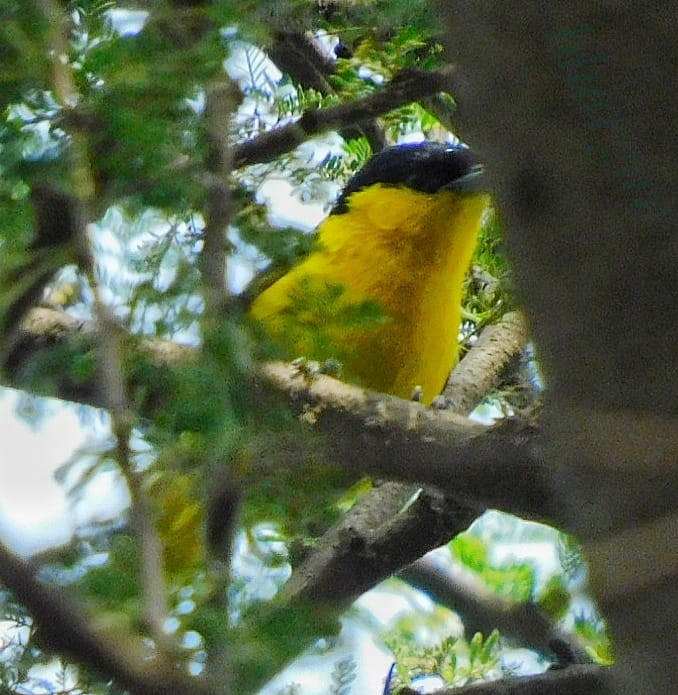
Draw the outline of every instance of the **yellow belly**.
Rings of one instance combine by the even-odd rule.
[[[484,194],[462,196],[448,191],[430,194],[378,184],[350,196],[348,213],[331,215],[319,228],[319,248],[258,296],[251,307],[251,316],[264,324],[273,341],[283,346],[291,357],[301,356],[321,360],[336,357],[343,365],[345,377],[373,389],[409,398],[415,386],[422,386],[425,402],[429,402],[441,391],[457,357],[463,277],[469,265],[488,198]]]

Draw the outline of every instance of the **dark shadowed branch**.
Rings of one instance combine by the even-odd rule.
[[[484,683],[474,683],[457,688],[437,690],[435,695],[594,695],[613,695],[609,688],[607,672],[605,667],[588,665],[575,665],[562,669],[551,670],[541,674],[529,676],[512,677]],[[418,691],[407,688],[399,692],[403,695],[416,695]]]
[[[668,582],[664,573],[667,550],[678,542],[676,525],[669,525],[669,536],[647,534],[647,529],[675,514],[678,491],[678,371],[675,366],[678,323],[673,319],[678,288],[678,247],[675,243],[675,221],[678,215],[678,168],[671,149],[678,136],[677,101],[664,87],[675,74],[675,3],[661,0],[651,8],[630,1],[603,6],[583,0],[545,5],[523,4],[517,9],[501,3],[454,2],[434,3],[446,28],[443,40],[466,79],[455,94],[465,105],[458,122],[465,135],[480,148],[504,223],[507,251],[549,388],[541,421],[553,468],[552,477],[564,510],[563,527],[590,541],[593,588],[604,599],[609,583],[615,585],[615,599],[602,607],[615,640],[618,693],[666,693],[676,688],[678,668],[673,641],[678,600],[675,567]],[[596,554],[600,537],[615,551]],[[643,576],[645,585],[639,591],[634,578]],[[647,581],[656,567],[655,582]]]
[[[577,646],[570,644],[572,638],[559,632],[545,613],[535,603],[511,601],[501,597],[484,586],[468,569],[460,567],[441,567],[432,556],[427,556],[418,560],[398,573],[399,577],[423,590],[438,603],[447,606],[461,617],[467,635],[471,636],[477,632],[488,635],[496,628],[504,637],[516,639],[524,646],[545,652],[550,650],[554,640],[565,640],[573,650]]]
[[[383,483],[383,491],[379,487],[322,538],[318,549],[295,573],[282,590],[282,598],[292,604],[309,600],[333,604],[340,610],[376,584],[390,576],[399,569],[418,559],[423,554],[445,543],[468,526],[484,510],[460,504],[441,495],[424,490],[415,491],[411,502],[403,509],[403,495],[407,493],[407,487],[401,484]]]
[[[282,71],[291,77],[294,83],[308,89],[313,89],[326,96],[336,94],[327,77],[336,70],[336,62],[326,56],[313,32],[279,30],[274,32],[272,44],[266,49],[271,58]],[[358,123],[350,123],[338,130],[345,139],[357,137],[362,134],[368,139],[373,152],[377,152],[387,145],[386,139],[375,118]]]

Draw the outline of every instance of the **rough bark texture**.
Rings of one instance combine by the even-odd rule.
[[[498,387],[502,376],[510,364],[516,361],[527,340],[527,327],[524,318],[517,312],[509,312],[498,323],[487,327],[481,334],[473,350],[469,352],[453,371],[445,388],[444,395],[449,399],[449,407],[457,414],[466,415],[470,414],[482,398]]]
[[[678,104],[667,86],[675,81],[677,58],[675,35],[678,13],[675,3],[587,2],[583,0],[566,3],[434,3],[445,21],[447,49],[466,79],[459,90],[459,131],[483,156],[506,229],[520,297],[525,305],[549,386],[544,422],[553,462],[556,497],[564,499],[563,523],[583,537],[614,544],[616,536],[657,520],[671,535],[654,537],[641,558],[621,543],[611,563],[605,566],[591,556],[596,586],[616,640],[618,693],[668,693],[678,681],[678,665],[672,645],[678,611],[675,506],[678,495],[678,369],[674,354],[678,336],[674,299],[678,296],[677,173],[675,155]],[[647,562],[658,564],[656,580],[606,598],[606,579],[634,565],[640,573]]]

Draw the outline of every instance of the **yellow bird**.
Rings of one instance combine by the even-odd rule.
[[[420,386],[426,403],[440,393],[457,359],[463,282],[490,197],[482,189],[482,168],[468,148],[429,142],[388,147],[374,156],[348,183],[328,218],[319,226],[316,249],[265,290],[252,303],[250,315],[262,323],[273,341],[282,346],[290,357],[303,356],[317,361],[335,358],[341,362],[346,378],[369,388],[407,398]]]

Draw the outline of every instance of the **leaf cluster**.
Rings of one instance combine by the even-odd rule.
[[[469,642],[463,639],[447,638],[435,646],[421,647],[392,638],[387,638],[387,643],[394,653],[396,660],[396,672],[390,683],[391,688],[390,692],[397,693],[402,686],[413,686],[420,677],[427,676],[438,676],[442,681],[441,685],[453,687],[500,676],[502,672],[500,665],[501,638],[497,631],[493,631],[486,639],[481,633],[476,633]]]

